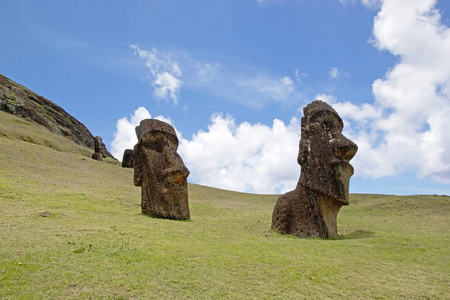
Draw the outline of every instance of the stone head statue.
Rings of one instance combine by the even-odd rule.
[[[121,164],[123,168],[133,168],[134,164],[133,159],[133,149],[126,149],[124,152],[122,160],[122,164]]]
[[[134,148],[134,184],[141,187],[142,191],[141,198],[142,213],[153,215],[164,218],[184,220],[190,217],[188,202],[187,179],[189,172],[177,152],[178,144],[178,140],[174,128],[170,125],[164,122],[154,119],[146,119],[141,121],[139,126],[136,127],[136,133],[138,138],[138,142]]]
[[[280,196],[275,206],[272,218],[272,229],[282,234],[291,234],[301,237],[310,237],[317,236],[325,238],[333,238],[338,236],[336,218],[341,206],[349,204],[349,180],[354,171],[349,162],[357,152],[357,145],[351,141],[342,134],[343,126],[342,120],[337,113],[331,106],[317,99],[304,108],[304,115],[301,121],[301,138],[299,144],[299,152],[297,160],[301,167],[301,174],[296,189]]]
[[[301,167],[300,185],[329,196],[340,202],[344,205],[348,205],[349,187],[349,180],[353,173],[353,168],[349,163],[357,151],[357,146],[342,134],[343,126],[343,122],[337,113],[331,106],[324,102],[320,101],[315,101],[305,107],[301,125],[301,139],[299,145],[299,152],[297,160]]]
[[[100,136],[96,136],[94,139],[94,152],[92,155],[92,159],[94,159],[99,161],[103,161],[103,157],[105,157],[102,152],[102,139]]]
[[[95,152],[102,152],[102,138],[100,136],[96,136],[94,139],[94,144]]]

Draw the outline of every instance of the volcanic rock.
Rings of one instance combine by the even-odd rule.
[[[134,148],[134,184],[141,187],[141,203],[142,213],[164,218],[182,220],[190,219],[188,200],[187,179],[189,172],[178,153],[177,154],[178,140],[174,128],[170,125],[164,122],[154,119],[146,119],[141,121],[139,126],[136,127],[136,133],[138,138],[138,142]]]
[[[16,115],[43,126],[53,133],[64,136],[78,144],[89,148],[94,149],[94,137],[88,129],[84,125],[58,105],[23,86],[0,74],[0,110]],[[106,149],[105,145],[101,144],[104,150],[104,155],[114,158]]]
[[[301,121],[301,139],[299,145],[299,152],[297,160],[301,167],[301,174],[296,188],[292,191],[280,196],[274,208],[272,219],[272,229],[282,234],[290,234],[300,237],[310,237],[333,238],[338,237],[337,222],[337,215],[341,207],[349,204],[349,180],[354,171],[349,162],[357,152],[357,146],[342,134],[343,122],[335,110],[325,102],[316,100],[304,108],[304,115]]]
[[[134,167],[133,160],[133,149],[126,149],[124,152],[122,162],[122,167],[127,168],[132,168]]]

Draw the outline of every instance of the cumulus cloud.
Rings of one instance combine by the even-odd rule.
[[[125,149],[133,149],[134,145],[137,143],[137,139],[135,131],[135,127],[139,125],[140,121],[144,119],[148,119],[152,118],[151,115],[147,109],[143,107],[138,107],[140,108],[136,109],[129,119],[126,117],[119,119],[116,124],[116,129],[113,140],[111,143],[111,152],[114,157],[120,160],[122,159]],[[171,120],[162,116],[157,116],[154,118],[172,124]]]
[[[384,78],[377,79],[373,84],[374,104],[355,105],[349,102],[341,102],[329,95],[317,95],[323,97],[335,107],[348,125],[346,132],[359,146],[359,152],[354,159],[356,175],[374,177],[395,175],[405,171],[414,171],[420,177],[427,177],[443,183],[450,183],[450,132],[443,128],[450,128],[450,29],[441,23],[439,11],[434,7],[436,1],[428,0],[384,0],[379,14],[375,17],[372,42],[378,49],[388,51],[399,57],[399,62],[385,74]]]
[[[384,0],[374,22],[372,44],[382,51],[388,51],[398,57],[398,63],[387,71],[383,78],[377,79],[373,84],[374,102],[360,104],[339,100],[332,95],[322,94],[315,97],[330,103],[338,112],[345,122],[344,134],[357,143],[360,150],[351,163],[355,166],[355,176],[375,178],[394,175],[404,172],[415,172],[419,176],[450,184],[450,71],[450,30],[441,23],[439,12],[434,8],[435,0]],[[180,138],[179,152],[191,172],[190,182],[239,191],[262,193],[278,193],[293,189],[298,179],[300,167],[295,163],[300,135],[300,121],[294,117],[287,125],[276,118],[271,125],[243,123],[237,123],[232,116],[213,114],[207,131],[198,131],[190,139]],[[237,99],[243,103],[253,98],[262,101],[281,101],[292,98],[296,91],[295,82],[299,82],[300,72],[296,72],[295,81],[289,76],[271,76],[262,73],[236,72],[217,62],[203,62],[186,55],[177,57],[185,75],[183,86],[206,89],[209,93]],[[124,150],[133,146],[136,142],[134,128],[142,118],[151,117],[149,112],[140,107],[129,119],[123,118],[118,121],[111,152],[120,159]],[[172,62],[172,67],[158,69],[176,77],[182,74]],[[158,65],[149,56],[149,65]],[[329,74],[339,76],[337,69]],[[159,82],[162,86],[166,79],[162,77]],[[376,1],[364,1],[371,5]]]
[[[189,181],[195,183],[221,188],[245,192],[266,193],[277,193],[292,190],[295,186],[299,176],[300,166],[296,164],[300,134],[300,124],[296,118],[292,118],[288,125],[275,118],[271,127],[263,124],[251,124],[247,122],[237,124],[233,117],[214,114],[211,118],[211,123],[206,132],[201,130],[194,134],[191,139],[184,139],[181,133],[176,129],[180,142],[178,151],[191,173]],[[118,120],[117,127],[111,147],[113,156],[121,159],[125,149],[133,148],[137,141],[135,129],[142,119],[151,118],[151,114],[144,107],[139,107],[129,118],[125,117]],[[155,117],[170,124],[170,120],[161,116]]]
[[[295,186],[299,176],[300,166],[295,163],[298,151],[298,143],[300,135],[300,128],[299,121],[293,117],[288,125],[275,118],[271,127],[263,124],[251,124],[246,122],[237,124],[232,117],[218,114],[212,116],[211,123],[207,131],[199,131],[193,135],[192,140],[183,139],[179,149],[180,154],[191,171],[191,180],[200,184],[245,192],[268,193],[277,193],[292,190]]]
[[[177,62],[173,62],[170,55],[159,51],[156,49],[152,49],[151,51],[143,50],[136,45],[129,46],[134,50],[135,54],[141,58],[145,59],[147,68],[148,68],[151,74],[152,85],[154,88],[154,96],[158,99],[172,100],[176,105],[178,101],[178,96],[182,83],[181,79],[182,73],[180,68]]]
[[[333,106],[338,112],[340,116],[343,120],[352,120],[351,124],[348,124],[348,130],[360,130],[366,128],[369,122],[382,117],[382,109],[373,105],[365,103],[358,105],[354,104],[350,102],[338,102],[337,98],[331,95],[325,94],[318,94],[314,99],[319,99]]]

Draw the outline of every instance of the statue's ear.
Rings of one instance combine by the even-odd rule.
[[[306,162],[308,158],[309,154],[309,140],[305,139],[301,139],[299,143],[299,151],[297,159],[298,164],[301,166],[303,166]]]
[[[133,153],[134,167],[134,185],[137,186],[141,186],[142,184],[142,173],[141,156],[138,145],[139,144],[135,145]]]

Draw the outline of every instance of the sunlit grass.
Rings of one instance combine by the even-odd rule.
[[[5,299],[301,299],[368,299],[449,299],[450,241],[450,198],[446,196],[421,196],[351,195],[351,205],[340,210],[338,222],[341,238],[336,240],[304,239],[278,235],[270,230],[271,215],[277,196],[244,194],[195,185],[189,185],[191,221],[175,221],[153,218],[140,214],[140,188],[133,186],[133,170],[122,168],[113,162],[103,163],[90,159],[93,150],[75,147],[73,143],[14,117],[0,114],[0,298]],[[34,142],[27,141],[27,135],[33,137]]]

